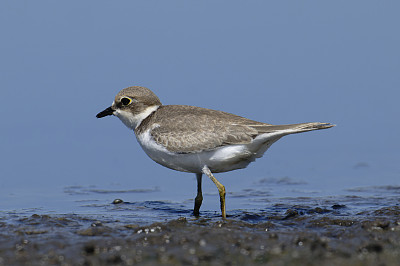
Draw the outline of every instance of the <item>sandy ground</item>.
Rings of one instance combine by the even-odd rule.
[[[266,213],[252,213],[242,212],[228,217],[225,221],[217,217],[203,217],[197,218],[190,216],[144,226],[107,220],[94,219],[77,215],[33,215],[29,217],[0,218],[0,265],[154,265],[158,264],[169,265],[191,264],[196,265],[253,265],[257,264],[272,265],[399,265],[400,257],[400,206],[393,206],[350,215],[343,215],[344,205],[334,205],[327,209],[315,208],[298,208],[294,206],[276,215],[270,216]]]

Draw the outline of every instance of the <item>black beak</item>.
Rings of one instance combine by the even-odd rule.
[[[112,107],[108,107],[108,108],[104,110],[96,115],[97,118],[101,118],[106,116],[113,115],[114,109],[113,111]]]

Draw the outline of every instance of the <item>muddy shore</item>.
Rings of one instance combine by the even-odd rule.
[[[223,221],[216,215],[207,215],[196,218],[190,215],[181,216],[176,219],[144,225],[130,223],[96,217],[73,215],[34,215],[26,217],[1,217],[0,222],[0,265],[154,265],[158,264],[169,265],[191,264],[196,265],[253,265],[257,264],[282,265],[398,265],[400,258],[400,206],[392,206],[348,215],[345,205],[333,205],[328,208],[293,206],[272,214],[267,212],[250,213],[245,211],[236,211]]]

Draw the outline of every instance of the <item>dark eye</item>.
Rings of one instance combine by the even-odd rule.
[[[121,103],[125,106],[129,105],[132,101],[130,98],[125,97],[121,99]]]

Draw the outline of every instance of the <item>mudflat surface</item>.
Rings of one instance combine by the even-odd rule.
[[[322,207],[310,205],[277,205],[271,209],[263,211],[249,212],[242,210],[231,211],[227,219],[223,220],[214,213],[206,213],[197,219],[188,213],[176,214],[176,218],[153,223],[147,222],[130,223],[128,219],[110,216],[80,215],[67,214],[41,215],[35,214],[23,217],[9,213],[0,217],[0,265],[155,265],[159,264],[168,265],[255,265],[259,264],[270,265],[398,265],[400,258],[400,207],[396,204],[389,206],[351,213],[346,205],[334,204],[329,206]]]

